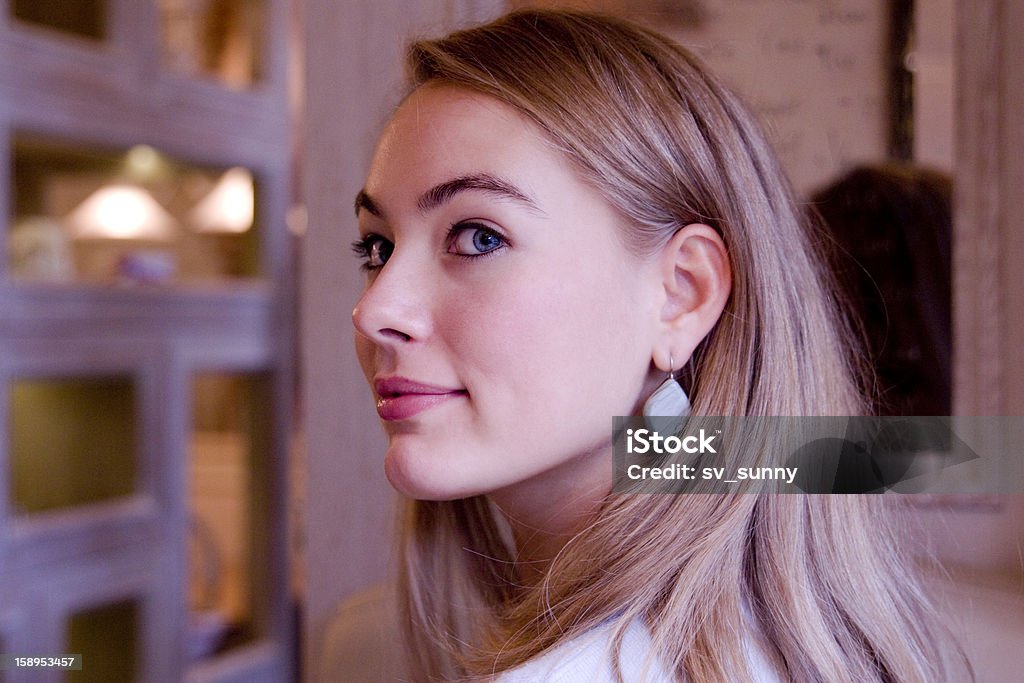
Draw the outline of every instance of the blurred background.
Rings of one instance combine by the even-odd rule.
[[[762,117],[806,207],[835,236],[837,267],[872,273],[859,308],[871,357],[882,368],[914,369],[903,374],[880,371],[878,409],[895,414],[1021,415],[1024,385],[1017,344],[1024,335],[1024,236],[1012,221],[1022,207],[1024,119],[1024,50],[1013,33],[1024,28],[1024,5],[1010,0],[616,0],[534,2],[478,0],[1,0],[0,10],[0,294],[0,653],[84,653],[82,672],[0,673],[0,681],[313,681],[337,604],[388,577],[392,498],[379,465],[384,442],[351,346],[350,311],[364,282],[347,246],[355,234],[352,207],[380,128],[401,95],[401,50],[409,37],[439,33],[526,5],[589,7],[645,22],[688,46],[745,96]],[[986,681],[1012,680],[1020,666],[1019,643],[1024,636],[1024,498],[1016,496],[931,497],[911,502],[913,552],[940,561],[933,584]],[[989,445],[1014,457],[1019,443]]]

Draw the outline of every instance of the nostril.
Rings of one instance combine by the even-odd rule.
[[[411,341],[411,336],[393,328],[385,328],[380,330],[380,334],[386,337],[393,338],[405,342]]]

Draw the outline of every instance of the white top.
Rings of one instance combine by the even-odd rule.
[[[533,683],[542,681],[546,683],[598,683],[615,681],[611,657],[611,646],[614,624],[607,623],[565,643],[559,645],[513,669],[500,674],[494,679],[494,683]],[[624,680],[630,683],[657,683],[671,680],[656,658],[652,658],[647,672],[643,671],[647,657],[651,649],[651,640],[648,631],[640,621],[634,620],[626,631],[621,650],[620,665]]]
[[[493,678],[493,683],[611,683],[615,680],[611,657],[611,644],[615,624],[607,623],[548,651],[511,670],[502,673]],[[634,620],[626,631],[620,654],[620,667],[625,683],[665,683],[676,679],[651,654],[651,639],[648,630],[640,620]],[[758,647],[748,640],[749,667],[752,675],[749,683],[778,683],[779,679]]]

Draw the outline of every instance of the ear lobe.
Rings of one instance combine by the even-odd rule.
[[[697,346],[710,332],[720,317],[730,294],[732,282],[731,267],[726,247],[720,235],[712,227],[702,224],[690,224],[679,230],[663,248],[661,268],[664,297],[660,314],[659,344],[654,354],[655,365],[667,372],[673,366],[677,369],[687,361]]]

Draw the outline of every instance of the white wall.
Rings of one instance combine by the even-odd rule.
[[[702,21],[696,26],[669,29],[667,33],[702,58],[714,72],[735,88],[761,117],[779,157],[799,192],[809,192],[828,183],[857,163],[879,163],[887,154],[889,124],[886,56],[889,13],[887,0],[837,0],[827,3],[784,0],[702,0]]]

